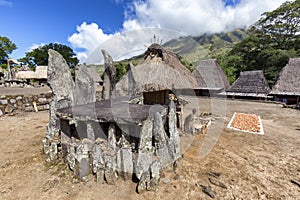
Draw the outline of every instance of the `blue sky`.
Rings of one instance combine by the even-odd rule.
[[[18,49],[13,52],[11,56],[16,59],[23,57],[27,51],[34,47],[52,42],[57,42],[72,47],[82,61],[100,44],[118,35],[122,32],[130,31],[148,27],[164,28],[174,30],[187,35],[194,35],[201,34],[205,32],[214,32],[229,31],[235,28],[248,26],[257,20],[263,12],[272,10],[278,7],[284,0],[194,0],[124,0],[107,0],[105,1],[93,0],[0,0],[0,35],[7,37],[17,45]],[[144,43],[140,37],[139,42]]]

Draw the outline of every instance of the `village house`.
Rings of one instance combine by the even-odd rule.
[[[197,96],[215,96],[219,93],[226,90],[230,85],[228,81],[226,76],[218,63],[217,59],[208,59],[204,60],[200,60],[198,65],[192,73],[195,78],[197,82],[197,87],[195,88],[195,92]]]
[[[300,101],[300,58],[290,58],[288,63],[281,71],[278,78],[269,95],[274,97],[276,101],[279,101],[288,104],[298,104]]]
[[[270,88],[262,70],[257,70],[255,71],[245,71],[240,73],[240,75],[236,81],[225,92],[220,93],[220,95],[230,97],[228,98],[245,99],[264,100],[268,98],[268,93],[270,92]]]

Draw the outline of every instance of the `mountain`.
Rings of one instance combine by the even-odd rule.
[[[237,29],[231,32],[211,34],[205,34],[197,36],[188,36],[182,37],[168,41],[162,45],[167,49],[173,52],[179,56],[182,64],[186,66],[188,69],[193,70],[201,59],[206,59],[218,56],[230,50],[234,45],[242,40],[247,36],[247,32],[243,29]],[[115,65],[117,69],[117,81],[126,73],[126,67],[128,63],[133,63],[131,64],[136,65],[142,61],[144,57],[144,53],[121,61],[116,61]],[[97,69],[98,73],[102,74],[104,70],[103,65],[91,65]]]
[[[247,37],[247,32],[243,29],[237,29],[233,31],[225,33],[207,34],[196,36],[191,36],[181,37],[177,39],[173,39],[163,44],[164,47],[173,52],[179,55],[194,66],[199,60],[204,59],[215,57],[226,52],[231,49],[234,45],[242,40]]]

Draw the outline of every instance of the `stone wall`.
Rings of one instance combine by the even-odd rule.
[[[28,112],[37,111],[48,110],[49,108],[49,103],[51,100],[51,93],[44,93],[46,94],[26,95],[1,95],[0,98],[0,116],[7,114],[15,113],[20,112]]]

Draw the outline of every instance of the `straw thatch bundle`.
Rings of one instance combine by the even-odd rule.
[[[272,95],[285,95],[300,96],[300,58],[290,58],[289,62],[281,71],[275,85],[270,93]]]
[[[270,92],[270,88],[262,70],[257,70],[255,71],[247,71],[241,72],[239,77],[227,91],[226,89],[226,94],[232,96],[241,96],[262,97],[267,97],[268,93]]]
[[[142,63],[136,66],[131,68],[131,74],[134,79],[135,83],[135,93],[138,93],[146,91],[155,91],[165,89],[179,89],[196,88],[196,81],[190,71],[184,66],[180,62],[176,55],[168,51],[161,46],[157,44],[152,44],[145,53],[144,59]],[[128,93],[128,85],[130,85],[128,82],[128,73],[117,83],[116,88],[117,95],[123,95]]]
[[[218,63],[217,59],[208,59],[206,60],[200,60],[198,65],[193,72],[193,74],[197,81],[197,87],[198,89],[217,90],[226,90],[230,85],[228,81],[226,76]]]

